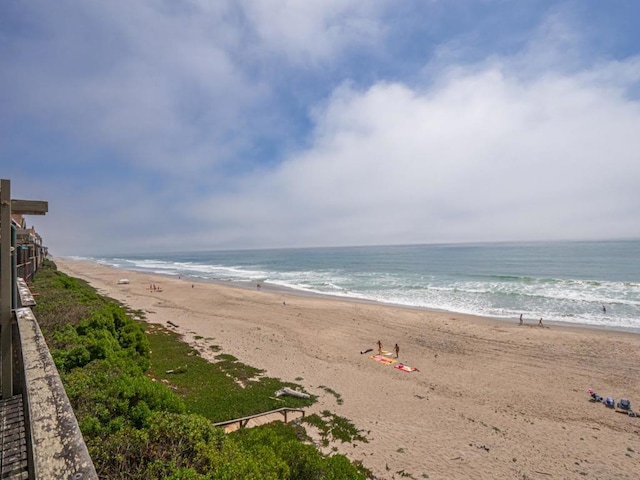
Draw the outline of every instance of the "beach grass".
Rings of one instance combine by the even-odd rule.
[[[181,340],[179,335],[159,325],[150,325],[146,331],[151,347],[151,364],[148,374],[151,378],[166,384],[184,400],[188,412],[199,414],[215,422],[220,422],[284,407],[299,408],[311,405],[315,400],[313,396],[308,399],[292,397],[274,398],[275,392],[285,386],[296,389],[300,389],[298,385],[263,376],[262,370],[243,364],[230,354],[218,354],[212,363],[203,358],[196,349]]]
[[[319,387],[329,394],[333,395],[336,399],[337,405],[341,405],[345,402],[344,401],[341,395],[334,390],[329,387],[323,386],[325,385],[320,385]]]
[[[366,443],[368,442],[367,438],[363,435],[361,431],[357,429],[353,423],[343,417],[338,416],[328,410],[324,410],[319,414],[315,414],[305,417],[303,423],[313,426],[318,429],[321,437],[321,442],[323,446],[328,446],[331,441],[339,441],[343,443],[352,443],[356,441]]]

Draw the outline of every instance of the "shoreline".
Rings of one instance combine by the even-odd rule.
[[[261,281],[260,291],[283,295],[287,294],[293,296],[315,298],[325,298],[337,301],[360,303],[386,307],[421,311],[429,313],[448,315],[457,315],[475,319],[479,321],[485,320],[494,322],[513,323],[519,326],[519,318],[499,317],[452,311],[413,305],[408,305],[356,297],[309,291],[279,285]],[[208,283],[251,291],[257,290],[254,286],[257,282],[247,281],[225,280],[184,275],[179,276],[172,274],[141,271],[112,266],[85,259],[80,260],[69,258],[62,258],[66,260],[94,263],[123,272],[133,272],[145,275],[157,276],[204,284]],[[640,328],[589,324],[578,322],[567,322],[543,319],[544,327],[581,329],[610,332],[616,332],[627,334],[640,335]],[[525,318],[522,326],[537,326],[538,318]]]
[[[234,286],[229,282],[213,283],[126,270],[130,285],[117,285],[124,270],[86,261],[53,258],[61,271],[91,283],[98,291],[146,314],[146,322],[179,325],[176,331],[202,352],[209,350],[208,339],[244,363],[264,370],[267,375],[301,384],[307,392],[318,395],[318,402],[308,409],[308,414],[328,410],[350,419],[370,441],[356,446],[337,444],[338,450],[354,461],[360,461],[381,479],[399,478],[402,471],[416,478],[459,480],[470,478],[633,478],[640,467],[640,419],[623,416],[590,401],[585,389],[594,388],[600,395],[630,398],[634,409],[640,402],[640,337],[633,333],[577,327],[548,325],[544,328],[496,319],[331,298],[324,296],[287,295],[283,306],[282,293]],[[359,352],[376,346],[378,339],[388,351],[397,342],[400,346],[400,362],[419,370],[408,373],[375,361]],[[326,387],[341,395],[344,402],[340,405]],[[149,291],[150,283],[161,284],[162,292]]]

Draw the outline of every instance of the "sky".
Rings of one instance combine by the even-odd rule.
[[[0,5],[0,177],[11,179],[12,198],[49,201],[48,215],[28,217],[54,256],[292,247],[516,241],[640,239],[640,3],[635,0],[536,1],[532,0],[137,0],[1,0]]]

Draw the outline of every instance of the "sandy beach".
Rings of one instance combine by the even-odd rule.
[[[462,315],[279,292],[265,288],[253,289],[131,272],[83,261],[55,258],[60,271],[88,281],[98,291],[146,313],[148,322],[165,325],[172,321],[186,340],[209,353],[208,345],[214,343],[243,362],[266,371],[268,375],[301,384],[309,392],[319,396],[320,401],[309,409],[309,414],[327,409],[352,421],[369,438],[369,443],[340,447],[352,460],[360,460],[380,478],[433,479],[640,479],[640,418],[633,418],[589,401],[588,387],[605,397],[627,398],[640,413],[640,334],[552,325],[538,327],[538,319],[525,319],[525,324]],[[399,362],[418,369],[409,373],[373,360],[378,340],[391,352],[396,343],[400,346]],[[344,401],[341,405],[322,386],[339,393]],[[150,284],[160,285],[162,292],[150,291]],[[120,278],[127,278],[130,284],[118,285]]]

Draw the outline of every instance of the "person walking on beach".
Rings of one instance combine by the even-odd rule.
[[[378,343],[378,349],[380,355],[382,352],[382,345],[381,340],[378,340],[377,345]]]
[[[522,325],[523,323],[523,314],[520,314],[519,323],[519,325]]]
[[[397,359],[399,356],[399,345],[396,343],[394,348],[396,357]]]
[[[543,327],[543,318],[540,318],[538,325],[538,326]]]

